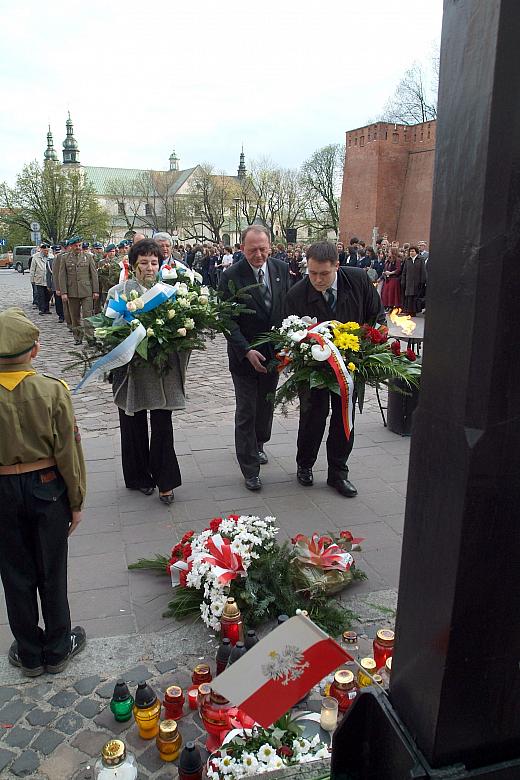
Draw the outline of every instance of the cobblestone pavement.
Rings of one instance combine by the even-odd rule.
[[[210,517],[225,511],[277,516],[283,539],[296,533],[350,528],[366,540],[355,559],[369,577],[346,592],[344,599],[360,617],[359,630],[368,636],[395,613],[406,486],[409,441],[384,429],[374,397],[369,393],[363,414],[356,418],[356,443],[350,462],[352,479],[360,491],[358,498],[346,500],[326,486],[326,460],[322,451],[315,467],[315,486],[311,489],[300,488],[295,479],[296,408],[286,417],[276,413],[272,439],[266,448],[270,463],[262,468],[263,490],[255,495],[246,490],[234,456],[233,435],[234,394],[226,363],[224,339],[217,338],[204,353],[192,354],[188,374],[186,411],[174,413],[175,441],[183,479],[172,507],[164,507],[155,496],[147,497],[126,490],[122,478],[117,414],[108,385],[98,383],[73,396],[88,468],[88,496],[83,521],[70,542],[69,593],[73,623],[84,625],[90,638],[86,649],[63,674],[27,682],[7,664],[6,655],[11,639],[2,591],[0,595],[0,726],[0,773],[2,777],[28,776],[43,780],[90,776],[87,768],[106,737],[115,733],[107,697],[117,676],[136,681],[141,673],[163,691],[167,682],[187,680],[189,669],[215,645],[202,625],[181,625],[160,617],[170,597],[167,580],[147,572],[128,572],[127,564],[140,558],[167,551],[187,529],[202,530]],[[10,305],[21,306],[41,329],[42,350],[36,362],[37,369],[62,376],[74,387],[79,375],[64,371],[74,347],[65,324],[60,325],[54,312],[41,318],[32,306],[29,277],[9,270],[0,270],[0,309]],[[175,776],[172,769],[159,766],[154,747],[140,742],[132,725],[127,732],[130,745],[140,754],[141,778],[163,778]],[[184,738],[201,733],[197,717],[180,721]]]

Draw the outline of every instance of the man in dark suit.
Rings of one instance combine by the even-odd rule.
[[[314,317],[320,322],[334,320],[364,324],[385,323],[385,316],[379,296],[363,269],[344,267],[339,267],[337,248],[334,244],[324,241],[313,244],[307,251],[308,276],[290,289],[286,301],[286,314]],[[312,468],[316,460],[323,437],[330,406],[332,411],[327,440],[328,484],[345,497],[357,496],[357,488],[349,481],[347,461],[354,444],[354,429],[347,440],[343,426],[340,396],[326,389],[312,389],[305,387],[299,392],[300,406],[300,416],[297,446],[297,479],[303,486],[311,486],[313,482]],[[350,401],[355,405],[355,397]]]
[[[243,231],[241,248],[245,256],[222,273],[219,290],[224,299],[233,296],[233,287],[238,290],[253,285],[246,303],[253,313],[240,313],[227,337],[229,366],[235,388],[236,402],[235,425],[235,444],[237,458],[249,490],[261,490],[260,465],[268,463],[263,444],[270,440],[274,407],[267,396],[275,392],[279,376],[275,370],[268,370],[266,366],[274,357],[274,347],[270,344],[262,345],[255,349],[251,345],[259,335],[268,332],[272,326],[280,326],[284,314],[285,300],[289,285],[288,264],[270,257],[271,248],[269,232],[261,225],[253,225]]]

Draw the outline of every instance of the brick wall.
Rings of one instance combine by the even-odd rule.
[[[346,132],[346,151],[340,213],[340,239],[347,244],[352,236],[364,239],[368,244],[371,240],[373,227],[378,227],[380,235],[387,233],[390,240],[409,241],[428,240],[429,236],[435,144],[435,121],[413,126],[378,123]]]

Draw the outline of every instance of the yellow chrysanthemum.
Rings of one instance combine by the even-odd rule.
[[[357,336],[347,333],[336,330],[335,329],[333,342],[338,349],[343,350],[351,350],[356,352],[360,350],[360,344],[359,339]]]
[[[351,332],[358,330],[360,326],[357,322],[351,321],[346,323],[342,323],[338,321],[332,321],[331,323],[334,331],[339,331],[340,333]]]
[[[349,362],[347,366],[347,367],[350,372],[353,372],[358,369],[357,368],[353,362]]]

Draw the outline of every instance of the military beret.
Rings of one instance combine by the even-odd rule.
[[[44,243],[40,244],[40,246],[41,249],[46,249],[50,248],[50,245],[47,243]]]
[[[39,330],[20,308],[11,307],[0,312],[0,358],[14,358],[22,355],[32,349],[39,337]]]
[[[93,243],[93,248],[103,248],[103,246],[100,242],[97,242]]]
[[[70,246],[75,245],[73,244],[81,243],[82,241],[82,237],[78,236],[77,236],[70,238],[67,245]]]
[[[117,246],[117,248],[125,248],[127,246],[126,241],[121,241]]]
[[[83,242],[82,244],[82,248],[84,249],[88,249],[89,247],[89,242]]]
[[[114,243],[110,243],[106,246],[106,250],[104,251],[108,252],[116,249],[116,245]]]

